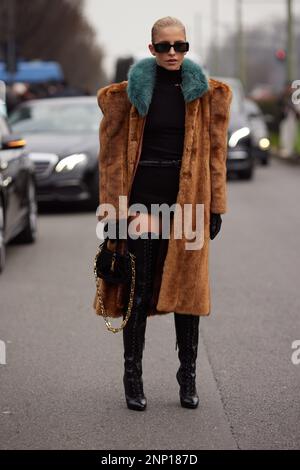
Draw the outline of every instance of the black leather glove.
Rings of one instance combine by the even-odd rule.
[[[221,228],[222,221],[221,216],[220,214],[211,213],[210,216],[210,239],[213,240],[219,232]]]

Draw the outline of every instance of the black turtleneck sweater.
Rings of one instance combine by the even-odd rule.
[[[184,142],[185,120],[185,103],[180,85],[182,81],[181,73],[182,67],[178,70],[168,70],[163,67],[156,64],[156,76],[154,89],[151,103],[147,114],[143,138],[142,150],[140,160],[151,160],[170,159],[177,160],[182,158]]]

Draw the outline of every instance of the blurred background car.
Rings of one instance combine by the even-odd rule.
[[[37,194],[38,202],[47,201],[85,201],[94,208],[98,205],[99,196],[98,192],[99,184],[98,157],[99,139],[98,135],[99,125],[102,115],[95,96],[81,96],[77,97],[54,98],[27,101],[18,106],[9,116],[9,122],[14,132],[21,133],[26,138],[28,151],[35,166],[37,181]]]
[[[265,119],[263,114],[260,108],[257,103],[250,99],[245,99],[245,106],[249,121],[251,131],[253,146],[253,150],[255,155],[262,165],[267,165],[270,160],[270,142],[269,133]]]
[[[255,163],[253,139],[250,123],[245,104],[245,94],[240,80],[229,77],[218,77],[212,77],[226,83],[231,87],[233,94],[230,116],[228,136],[227,170],[229,174],[232,173],[236,174],[239,178],[248,180],[252,179],[254,173]]]
[[[4,270],[6,245],[13,240],[23,243],[31,243],[35,241],[37,232],[37,214],[36,183],[34,165],[24,148],[26,143],[21,137],[12,134],[8,124],[4,115],[0,115],[0,273]]]

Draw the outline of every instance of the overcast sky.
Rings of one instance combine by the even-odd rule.
[[[111,1],[97,0],[85,0],[85,14],[97,33],[98,42],[103,46],[106,55],[104,64],[108,74],[111,75],[115,64],[116,58],[123,55],[138,54],[150,54],[147,47],[150,40],[150,33],[152,25],[157,19],[168,15],[177,17],[185,24],[187,32],[187,39],[191,44],[191,52],[200,53],[204,56],[213,31],[215,37],[216,31],[212,27],[212,16],[218,4],[219,30],[219,41],[225,40],[226,32],[235,29],[236,16],[235,11],[236,0],[115,0]],[[286,18],[286,0],[243,0],[243,15],[245,27],[258,23],[263,26],[275,18]],[[299,17],[300,13],[300,0],[294,0],[293,12]]]

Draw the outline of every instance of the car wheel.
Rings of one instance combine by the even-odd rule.
[[[23,243],[32,243],[36,240],[37,226],[37,212],[38,214],[36,195],[36,190],[34,181],[31,178],[28,183],[27,194],[28,210],[26,218],[26,223],[24,228],[16,238],[16,241]]]
[[[266,155],[261,161],[261,165],[265,166],[269,165],[269,159]]]
[[[0,199],[0,273],[3,271],[5,263],[5,251],[4,232],[4,211],[3,204],[1,198]]]
[[[253,177],[253,166],[249,168],[248,168],[245,170],[240,170],[238,174],[240,178],[240,179],[245,180],[251,180]]]

